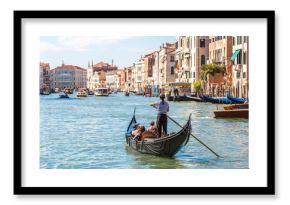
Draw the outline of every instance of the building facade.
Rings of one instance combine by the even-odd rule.
[[[49,76],[50,71],[50,67],[49,63],[44,63],[40,62],[39,67],[39,86],[40,92],[41,94],[44,90],[49,91],[51,90],[50,83],[50,74]]]
[[[175,54],[175,64],[177,73],[177,77],[176,81],[179,82],[190,82],[191,77],[191,72],[192,58],[191,54],[192,42],[192,37],[190,36],[178,36],[177,38],[177,42],[176,44],[177,46]]]
[[[216,74],[212,77],[216,77],[216,79],[214,78],[208,79],[206,84],[207,88],[203,88],[206,90],[211,93],[206,93],[208,94],[212,94],[214,95],[220,91],[223,93],[227,90],[230,90],[232,82],[231,78],[232,72],[232,63],[231,59],[232,53],[232,40],[233,40],[232,36],[209,36],[209,59],[207,63],[210,64],[224,65],[226,69],[224,74],[221,78],[220,74]]]
[[[62,65],[55,68],[51,70],[50,74],[51,84],[50,84],[52,89],[58,88],[62,90],[65,88],[75,89],[82,88],[86,88],[87,84],[87,70],[78,66],[61,64]]]
[[[145,71],[145,63],[144,58],[142,58],[138,61],[134,63],[134,67],[132,71],[133,79],[132,77],[133,83],[132,81],[133,85],[134,91],[138,92],[142,92],[144,91],[144,87]]]
[[[248,65],[249,57],[249,45],[248,40],[249,42],[249,37],[247,36],[233,36],[232,56],[231,59],[233,63],[232,66],[232,86],[231,95],[236,96],[234,97],[247,98],[248,100],[249,80],[248,76],[249,72],[249,63]]]
[[[158,81],[159,83],[159,87],[162,88],[168,83],[173,82],[175,82],[176,77],[175,66],[176,43],[165,43],[167,44],[163,44],[159,52],[159,61],[158,66],[159,74],[158,72],[159,77]]]
[[[198,80],[201,80],[201,66],[205,64],[209,61],[209,37],[207,36],[194,36],[192,37],[191,60],[192,64],[191,69],[191,80],[190,82],[194,83]]]

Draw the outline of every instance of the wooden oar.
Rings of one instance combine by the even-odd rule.
[[[220,157],[220,155],[219,155],[209,147],[203,142],[192,134],[191,132],[190,134],[191,136],[195,138],[195,139],[209,150],[215,155],[218,157]],[[180,127],[183,128],[181,125],[169,116],[168,115],[166,116]]]
[[[191,132],[190,134],[191,136],[195,138],[195,139],[209,150],[215,155],[218,157],[220,157],[220,155],[219,155],[215,152],[203,142],[192,134]],[[168,115],[166,116],[180,127],[183,128],[181,125],[169,116]],[[150,105],[156,109],[158,108],[154,105],[152,104],[151,104]]]

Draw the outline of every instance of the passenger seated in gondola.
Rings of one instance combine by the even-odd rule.
[[[131,133],[133,137],[133,139],[138,139],[139,141],[141,137],[143,132],[145,131],[145,127],[141,125],[138,125],[138,128],[135,130],[131,132],[133,133]]]
[[[154,121],[151,121],[150,124],[150,126],[147,131],[149,131],[153,133],[154,134],[156,134],[158,131]]]
[[[149,129],[143,132],[141,137],[140,140],[142,141],[146,138],[157,138],[158,136],[158,130],[156,126],[155,127],[155,123],[153,120],[150,124],[150,127],[148,128]]]

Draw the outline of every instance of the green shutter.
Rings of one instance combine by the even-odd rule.
[[[240,50],[241,49],[239,49],[235,51],[231,57],[231,61],[234,61],[238,54],[239,54]]]

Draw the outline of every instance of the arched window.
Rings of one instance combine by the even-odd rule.
[[[205,63],[205,55],[202,55],[201,58],[201,65],[204,65]]]

